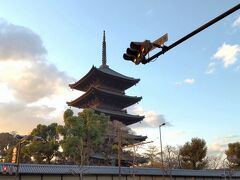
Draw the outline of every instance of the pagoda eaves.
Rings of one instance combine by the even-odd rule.
[[[71,106],[79,108],[89,108],[93,106],[98,107],[106,106],[107,105],[111,107],[111,109],[115,109],[121,111],[121,109],[125,108],[134,104],[138,102],[143,98],[141,97],[133,96],[129,96],[111,91],[97,87],[91,87],[87,92],[78,98],[70,102],[67,102],[68,105]]]
[[[144,116],[134,115],[128,114],[125,112],[110,110],[98,108],[93,108],[95,107],[91,108],[97,112],[102,113],[103,113],[110,116],[110,120],[117,120],[121,122],[126,125],[130,125],[141,121],[144,119]]]
[[[97,86],[98,86],[98,84],[104,85],[115,88],[121,91],[123,91],[131,87],[136,84],[141,80],[139,79],[135,79],[131,77],[125,76],[113,70],[107,66],[105,65],[106,66],[101,66],[98,68],[97,69],[94,65],[91,69],[85,76],[78,81],[72,84],[69,84],[70,88],[86,92],[92,85]],[[102,81],[102,82],[99,81],[103,80]]]

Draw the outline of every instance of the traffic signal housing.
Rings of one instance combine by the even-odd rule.
[[[130,44],[130,48],[127,48],[126,53],[124,53],[123,57],[126,61],[127,60],[134,62],[137,65],[141,63],[145,64],[145,60],[146,60],[145,56],[150,52],[153,47],[152,43],[148,40],[146,40],[142,42],[131,42]]]

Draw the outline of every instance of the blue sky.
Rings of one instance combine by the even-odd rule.
[[[0,12],[0,43],[0,61],[2,69],[0,75],[1,100],[0,115],[0,131],[11,131],[15,130],[21,133],[27,133],[38,123],[50,123],[54,121],[61,122],[61,115],[66,107],[65,102],[71,100],[77,96],[76,92],[70,91],[67,84],[80,78],[88,72],[93,65],[98,67],[101,63],[101,47],[103,30],[106,30],[107,48],[107,63],[113,69],[123,74],[141,79],[140,83],[126,92],[130,95],[143,96],[142,102],[131,108],[129,112],[146,115],[145,123],[132,126],[137,133],[149,136],[149,140],[154,140],[157,146],[159,140],[157,124],[166,120],[170,125],[163,128],[163,144],[180,145],[194,137],[204,138],[212,152],[223,151],[227,143],[240,140],[239,127],[240,85],[239,81],[240,71],[240,14],[239,10],[226,18],[161,56],[155,61],[146,65],[137,66],[130,62],[123,60],[122,56],[131,41],[142,41],[146,39],[153,41],[167,32],[170,40],[165,45],[169,45],[208,21],[239,3],[237,0],[192,1],[188,0],[180,1],[173,0],[165,1],[160,0],[138,1],[73,1],[34,1],[27,0],[17,1],[9,0],[1,3]],[[13,48],[8,52],[4,51],[7,46]]]

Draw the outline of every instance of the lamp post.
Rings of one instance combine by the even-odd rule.
[[[161,153],[161,157],[162,169],[163,167],[163,157],[162,144],[161,130],[161,127],[165,125],[167,123],[163,123],[159,125],[159,129],[160,141],[160,147]]]

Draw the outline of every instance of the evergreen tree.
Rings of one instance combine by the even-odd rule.
[[[89,109],[85,109],[76,116],[75,117],[72,110],[69,109],[64,112],[64,125],[58,127],[58,130],[63,137],[63,139],[61,142],[62,149],[68,163],[73,163],[83,165],[89,165],[89,161],[90,155],[94,154],[94,149],[100,144],[104,142],[105,136],[106,131],[109,118],[103,114],[98,114],[94,112],[94,110]]]
[[[207,153],[207,149],[205,140],[198,138],[192,138],[191,142],[186,142],[180,149],[180,154],[182,162],[181,164],[183,168],[190,169],[202,169],[206,167],[207,163],[206,159],[205,158]]]
[[[230,162],[230,166],[233,168],[239,169],[240,167],[240,143],[238,142],[234,142],[236,143],[230,143],[228,144],[228,148],[225,153],[226,153],[228,161]]]
[[[17,141],[14,137],[13,134],[7,133],[0,133],[0,162],[11,162],[12,152],[12,151],[14,147],[15,145],[16,147]]]
[[[51,160],[57,155],[59,147],[58,140],[58,136],[57,129],[58,125],[57,123],[53,123],[49,125],[48,126],[39,124],[36,128],[33,129],[30,135],[34,136],[38,136],[42,138],[43,138],[44,141],[32,141],[27,145],[22,147],[22,155],[31,159],[32,156],[34,160],[34,161],[38,163],[51,163]]]

